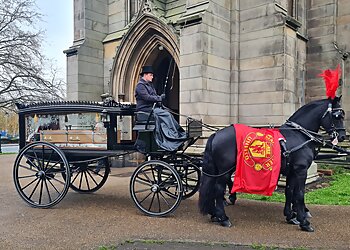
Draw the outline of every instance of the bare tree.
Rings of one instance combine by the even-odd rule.
[[[64,95],[64,85],[61,80],[57,79],[57,72],[52,65],[43,55],[41,49],[41,43],[43,40],[43,31],[37,28],[37,24],[41,21],[41,15],[38,11],[34,0],[0,0],[0,109],[12,109],[14,102],[26,102],[42,100],[62,99]]]

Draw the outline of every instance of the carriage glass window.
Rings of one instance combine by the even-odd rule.
[[[72,113],[68,114],[38,114],[26,116],[26,137],[27,141],[45,141],[56,144],[56,145],[66,147],[96,147],[107,148],[107,138],[106,129],[101,119],[101,115],[98,113]]]
[[[117,142],[120,143],[126,143],[132,141],[132,117],[130,116],[119,116],[121,117],[117,117],[117,128],[118,126],[117,135]]]

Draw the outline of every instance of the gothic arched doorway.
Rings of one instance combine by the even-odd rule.
[[[166,99],[164,104],[172,110],[177,113],[179,112],[179,71],[176,63],[170,53],[161,46],[158,47],[161,49],[149,57],[145,64],[146,65],[152,65],[154,69],[155,73],[154,81],[153,82],[158,94],[166,93]]]
[[[135,103],[134,90],[139,78],[139,73],[143,65],[149,65],[153,66],[155,73],[154,84],[158,94],[166,93],[166,98],[165,105],[175,112],[179,113],[179,71],[178,67],[179,59],[178,38],[174,31],[168,26],[155,17],[150,15],[143,15],[136,21],[123,38],[116,55],[112,70],[112,94],[114,98],[120,101],[131,102]],[[164,90],[165,83],[167,76],[168,78],[166,89]]]

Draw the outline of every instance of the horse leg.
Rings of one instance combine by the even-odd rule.
[[[293,212],[292,207],[292,206],[294,195],[295,178],[293,175],[289,174],[286,178],[285,197],[285,199],[284,216],[286,216],[286,219],[287,223],[295,225],[299,225],[299,223],[296,218],[296,212]]]
[[[237,199],[237,193],[235,192],[233,193],[231,193],[228,198],[229,200],[228,206],[229,205],[234,205]]]
[[[221,225],[225,227],[229,227],[233,226],[229,219],[225,213],[223,199],[224,201],[224,195],[226,190],[226,186],[227,182],[225,177],[219,177],[215,185],[215,202],[216,200],[215,207],[215,215],[214,219],[212,216],[212,221],[216,221],[220,223],[220,225]]]
[[[306,204],[304,208],[306,216],[307,219],[312,218],[312,215],[310,211],[306,206]],[[295,205],[293,204],[295,204],[293,201],[292,205],[292,209],[295,214],[297,213],[297,210]]]
[[[202,175],[200,182],[199,195],[198,203],[201,214],[206,215],[208,214],[212,216],[212,218],[215,217],[215,209],[216,211],[215,205],[216,189],[215,191],[216,186],[217,178],[211,177],[206,174],[214,175],[215,175],[216,171],[216,167],[213,161],[212,154],[212,142],[215,135],[210,136],[207,142],[203,158],[203,163],[202,168],[204,173],[208,173]]]
[[[305,208],[306,217],[307,219],[312,218],[312,215],[310,211],[306,206],[305,204],[304,210]]]
[[[200,188],[199,195],[199,204],[200,212],[204,215],[210,214],[213,218],[215,216],[215,212],[216,210],[215,205],[216,189],[215,191],[216,185],[216,178],[208,177],[210,176],[203,175],[201,178]]]
[[[305,210],[306,218],[309,219],[307,218],[312,218],[312,215],[310,211],[306,206],[306,204],[304,208]],[[292,209],[295,214],[297,213],[297,209],[295,203],[296,205],[295,197],[293,197],[292,205]]]
[[[306,170],[299,173],[297,174],[296,179],[296,184],[294,192],[295,198],[295,202],[297,213],[297,219],[300,223],[299,225],[301,229],[301,230],[309,232],[314,232],[313,228],[310,224],[306,217],[304,197],[305,195],[305,185],[307,174],[307,170]]]
[[[230,195],[229,193],[228,200],[224,198],[224,202],[226,206],[230,205],[234,205],[237,199],[236,193],[231,193],[232,188],[233,186],[233,182],[231,178],[230,177],[227,181],[227,185]]]
[[[202,214],[209,210],[205,209],[208,199],[205,194],[207,189],[211,187],[213,194],[212,198],[215,200],[215,211],[212,218],[219,222],[222,226],[229,227],[232,225],[224,210],[224,197],[228,180],[230,179],[235,166],[236,157],[235,131],[233,126],[230,126],[214,134],[209,137],[206,146],[203,159],[203,173],[207,173],[213,175],[218,175],[214,184],[214,186],[206,185],[202,185],[200,189],[199,203]],[[221,173],[225,173],[226,171],[230,172],[223,176],[219,177]]]

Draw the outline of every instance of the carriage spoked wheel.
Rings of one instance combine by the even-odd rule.
[[[140,210],[146,214],[152,216],[164,216],[176,210],[182,199],[183,194],[182,183],[177,171],[170,165],[162,161],[156,160],[152,160],[142,163],[134,172],[130,181],[130,191],[133,201]]]
[[[29,144],[22,149],[16,159],[13,171],[13,175],[15,186],[22,199],[32,206],[39,208],[48,208],[54,206],[62,200],[68,191],[70,182],[70,172],[68,162],[63,152],[56,146],[50,143],[44,142],[35,142],[30,144]]]
[[[179,175],[182,182],[183,188],[183,199],[186,199],[194,195],[198,190],[200,185],[200,181],[201,171],[195,164],[189,162],[182,165],[175,165],[175,168]]]
[[[71,182],[70,187],[75,191],[81,193],[91,193],[95,192],[101,188],[105,183],[107,179],[110,172],[110,166],[107,159],[100,160],[91,162],[87,162],[71,164]]]

